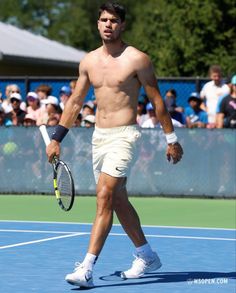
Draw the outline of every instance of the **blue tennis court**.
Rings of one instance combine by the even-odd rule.
[[[114,273],[128,268],[132,264],[134,248],[129,239],[119,225],[114,225],[95,267],[94,274],[95,288],[86,289],[96,293],[105,292],[143,292],[178,293],[193,292],[236,293],[236,231],[232,229],[218,229],[148,226],[143,226],[147,238],[154,249],[158,252],[163,264],[162,268],[156,272],[150,273],[139,279],[133,280],[123,280],[118,277]],[[59,293],[80,291],[81,289],[67,284],[64,280],[65,275],[73,270],[75,261],[82,261],[88,245],[91,224],[64,223],[52,222],[34,222],[0,221],[0,273],[1,279],[0,283],[1,293],[28,293],[32,292],[41,293]]]

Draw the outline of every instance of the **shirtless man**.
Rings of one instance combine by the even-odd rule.
[[[74,272],[66,276],[66,280],[71,284],[83,287],[93,287],[92,270],[111,228],[113,219],[113,212],[115,212],[122,226],[136,247],[137,256],[131,268],[121,273],[122,278],[139,278],[145,273],[161,268],[161,263],[157,253],[153,252],[143,233],[137,213],[128,199],[126,187],[126,178],[135,153],[135,145],[140,136],[136,121],[138,97],[140,86],[143,85],[148,96],[153,105],[167,139],[168,144],[166,153],[167,159],[175,164],[181,159],[183,152],[175,134],[171,120],[159,92],[151,61],[147,55],[121,41],[121,35],[125,28],[125,11],[122,5],[107,3],[101,6],[99,10],[98,28],[102,41],[102,46],[86,55],[80,64],[79,75],[75,90],[68,101],[66,105],[59,124],[46,151],[50,162],[54,156],[60,156],[60,143],[74,122],[82,107],[84,99],[91,83],[94,87],[97,102],[96,123],[92,141],[93,147],[93,163],[94,173],[97,184],[97,208],[96,215],[92,229],[88,251],[82,263],[77,266]]]

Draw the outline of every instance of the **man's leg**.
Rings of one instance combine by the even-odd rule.
[[[117,187],[114,197],[114,209],[121,224],[124,229],[134,244],[136,248],[136,253],[137,253],[135,261],[133,263],[131,268],[121,273],[121,278],[138,278],[148,272],[155,271],[161,267],[161,263],[159,258],[156,252],[153,252],[149,244],[148,244],[142,229],[138,215],[134,208],[129,201],[125,184],[126,184],[126,178],[123,178],[123,183],[118,190]]]
[[[114,198],[115,190],[120,186],[122,182],[122,178],[116,178],[104,173],[100,173],[99,180],[97,186],[97,205],[95,221],[94,221],[91,233],[90,241],[89,245],[88,252],[98,256],[103,246],[112,226],[113,218],[114,202]]]
[[[122,178],[122,182],[116,190],[114,198],[114,209],[119,220],[123,228],[136,247],[139,247],[147,243],[146,239],[142,230],[139,217],[136,211],[128,199],[128,197],[126,187],[126,178]]]
[[[101,173],[98,180],[97,189],[97,207],[96,214],[94,222],[91,233],[89,246],[88,251],[81,265],[80,263],[75,269],[75,272],[66,276],[66,281],[72,284],[83,287],[93,287],[93,283],[92,274],[93,267],[96,260],[101,251],[112,225],[113,219],[114,198],[115,190],[120,186],[122,182],[122,178],[116,178],[104,173]]]

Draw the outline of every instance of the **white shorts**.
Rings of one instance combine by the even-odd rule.
[[[95,127],[92,140],[93,150],[92,152],[93,156],[93,169],[96,182],[97,184],[100,173],[103,172],[110,175],[114,177],[127,177],[132,164],[135,160],[136,156],[136,150],[137,142],[141,135],[137,125],[132,125],[128,126],[124,126],[111,128],[101,128]]]

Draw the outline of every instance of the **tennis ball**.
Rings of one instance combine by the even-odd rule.
[[[10,155],[16,152],[17,152],[18,148],[17,144],[13,142],[10,142],[6,143],[3,147],[3,153],[6,155]]]

